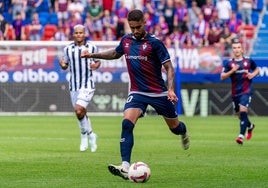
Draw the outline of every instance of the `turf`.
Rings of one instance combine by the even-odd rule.
[[[91,120],[95,131],[98,135],[98,149],[96,153],[86,152],[79,152],[79,146],[80,142],[78,126],[74,116],[48,116],[0,116],[0,188],[7,188],[83,188],[122,188],[126,187],[177,188],[211,188],[220,187],[237,188],[244,187],[251,188],[268,187],[268,148],[267,125],[268,117],[250,117],[256,125],[251,141],[245,141],[243,147],[236,144],[235,139],[238,134],[238,120],[231,116],[213,116],[205,118],[199,117],[180,117],[188,126],[191,138],[191,148],[185,152],[181,146],[180,141],[175,135],[171,134],[161,117],[157,116],[147,116],[139,120],[135,130],[135,144],[133,150],[132,161],[144,161],[151,167],[151,178],[147,183],[141,184],[132,183],[110,174],[106,168],[109,163],[120,164],[119,143],[122,117],[106,117],[92,116]]]

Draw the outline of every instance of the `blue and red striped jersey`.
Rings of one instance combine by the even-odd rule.
[[[239,65],[239,69],[234,73],[230,76],[232,84],[232,96],[235,97],[244,94],[251,94],[252,92],[252,80],[248,79],[247,77],[247,73],[250,72],[254,71],[257,67],[257,66],[254,60],[248,57],[243,57],[241,60],[229,59],[224,66],[223,72],[227,72],[231,70],[234,65],[237,64]]]
[[[159,94],[167,91],[167,86],[166,88],[165,82],[162,77],[162,65],[168,61],[170,61],[170,56],[167,50],[162,41],[158,39],[153,35],[148,32],[142,40],[137,40],[132,34],[128,34],[122,37],[120,44],[116,48],[117,53],[125,55],[127,66],[128,71],[130,79],[130,92],[155,93]]]

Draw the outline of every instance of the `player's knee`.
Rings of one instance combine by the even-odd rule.
[[[81,120],[79,119],[83,119],[84,115],[85,117],[85,112],[83,111],[86,111],[80,108],[76,108],[75,111],[75,115],[76,113],[77,119]]]
[[[125,118],[122,122],[122,130],[131,132],[133,130],[134,126],[134,125],[130,120],[126,119]]]

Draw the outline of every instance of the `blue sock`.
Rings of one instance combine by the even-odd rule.
[[[245,135],[247,127],[250,127],[251,124],[249,120],[246,112],[240,112],[240,134]]]
[[[186,133],[186,127],[184,123],[182,122],[180,122],[178,126],[172,129],[170,127],[170,129],[172,132],[173,133],[177,135],[182,135]]]
[[[125,118],[122,122],[122,130],[121,134],[120,149],[122,161],[126,161],[130,163],[131,157],[132,148],[134,144],[134,138],[133,134],[134,124],[130,121],[126,119]]]

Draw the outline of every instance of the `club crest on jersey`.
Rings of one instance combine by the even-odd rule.
[[[125,48],[129,48],[129,43],[125,43]]]
[[[146,43],[142,45],[143,50],[145,50],[147,48],[147,44]]]
[[[246,67],[248,64],[248,62],[243,62],[244,66]]]

